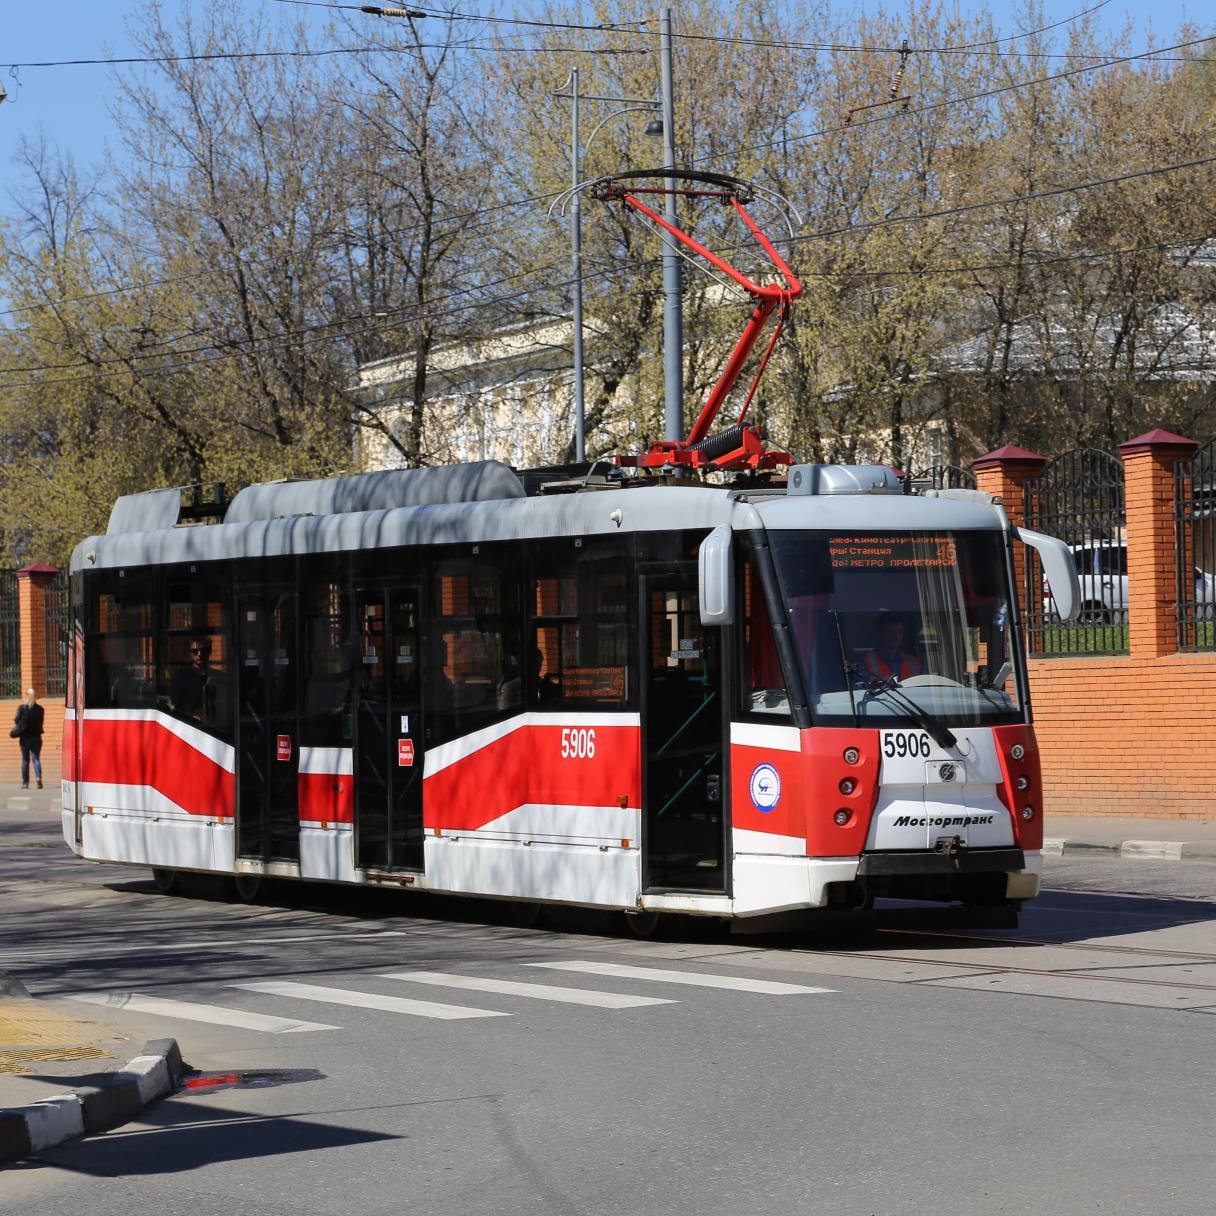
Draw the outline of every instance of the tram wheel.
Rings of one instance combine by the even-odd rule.
[[[262,876],[258,874],[246,873],[239,873],[233,876],[233,887],[237,897],[241,902],[249,904],[256,902],[261,892]]]
[[[512,901],[510,907],[510,914],[512,922],[518,927],[529,928],[536,926],[541,919],[543,912],[542,906],[538,903],[534,902]]]
[[[635,937],[644,939],[656,936],[662,919],[659,912],[651,910],[640,910],[638,911],[625,911],[624,916],[625,923],[630,933]]]
[[[172,894],[180,885],[180,876],[178,871],[165,868],[153,868],[151,872],[152,879],[157,891],[162,894]]]

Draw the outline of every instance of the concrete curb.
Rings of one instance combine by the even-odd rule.
[[[129,1061],[123,1069],[107,1077],[101,1084],[54,1096],[23,1107],[0,1111],[0,1163],[19,1160],[78,1136],[105,1131],[130,1120],[148,1105],[171,1092],[180,1084],[185,1069],[176,1040],[169,1038],[148,1041],[142,1054]]]
[[[1103,842],[1073,838],[1044,838],[1043,853],[1049,855],[1115,855],[1126,859],[1183,861],[1188,860],[1216,860],[1216,844],[1206,842],[1132,839],[1115,842]]]

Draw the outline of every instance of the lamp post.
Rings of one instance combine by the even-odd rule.
[[[560,91],[554,97],[571,100],[571,248],[572,270],[573,388],[575,423],[575,458],[578,463],[585,461],[585,418],[581,220],[581,159],[589,150],[596,135],[608,121],[627,113],[638,111],[660,112],[660,102],[648,99],[581,94],[579,84],[580,69],[574,68]],[[592,130],[583,146],[580,135],[580,101],[614,104],[620,107],[603,117]],[[647,127],[647,134],[657,134],[651,123]]]

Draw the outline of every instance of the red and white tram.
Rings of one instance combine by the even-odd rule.
[[[80,543],[70,565],[74,640],[64,745],[63,824],[66,841],[83,858],[151,867],[163,888],[187,871],[235,875],[245,896],[266,875],[650,912],[672,911],[735,918],[860,902],[875,894],[979,902],[1023,901],[1038,892],[1044,807],[1018,623],[1012,529],[998,503],[971,491],[908,495],[891,471],[877,466],[793,466],[787,480],[716,486],[622,474],[561,481],[491,463],[249,487],[238,493],[215,524],[182,522],[179,491],[155,491],[118,500],[106,534]],[[1062,617],[1076,604],[1076,571],[1059,541],[1022,532],[1039,551]]]

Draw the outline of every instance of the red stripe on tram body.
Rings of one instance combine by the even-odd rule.
[[[84,744],[81,780],[89,782],[151,787],[190,814],[213,816],[233,816],[235,803],[235,776],[155,720],[89,719],[83,725]]]
[[[74,782],[78,779],[76,769],[76,743],[77,721],[72,717],[65,717],[63,728],[61,763],[61,776],[63,781]]]
[[[427,828],[471,830],[479,828],[526,804],[569,806],[624,806],[637,810],[641,804],[641,733],[638,725],[578,727],[555,725],[526,725],[460,759],[424,780],[424,823]],[[563,731],[567,732],[565,741],[569,752],[572,733],[594,731],[594,755],[562,755]]]
[[[350,824],[354,822],[354,777],[349,774],[325,774],[299,772],[297,778],[298,814],[301,822],[309,823],[322,822]]]

